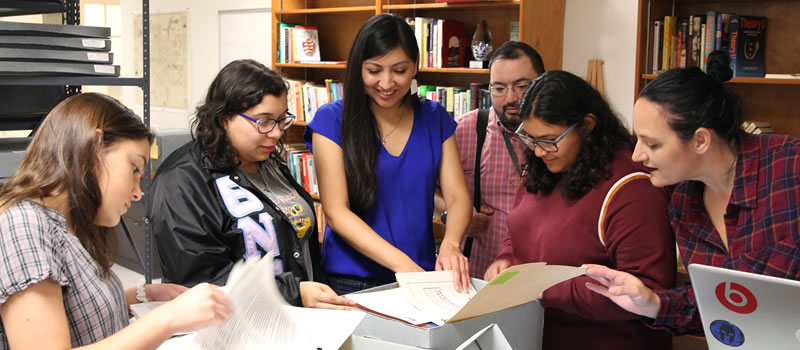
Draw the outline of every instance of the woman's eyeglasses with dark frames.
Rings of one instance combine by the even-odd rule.
[[[567,129],[567,130],[554,140],[536,140],[526,133],[523,127],[523,124],[520,124],[515,133],[518,138],[528,147],[533,150],[537,145],[547,152],[557,152],[558,148],[557,143],[566,137],[578,124],[574,124]]]
[[[289,112],[286,112],[285,116],[277,119],[266,118],[260,119],[256,119],[242,113],[237,114],[255,123],[257,127],[257,131],[262,134],[267,134],[273,130],[277,124],[281,131],[287,130],[293,123],[297,119],[294,115]]]

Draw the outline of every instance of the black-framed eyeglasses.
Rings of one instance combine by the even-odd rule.
[[[491,95],[497,97],[502,97],[506,96],[509,90],[509,87],[502,85],[491,85],[489,88]],[[527,82],[516,84],[511,86],[510,90],[514,92],[516,95],[521,96],[530,85],[530,81],[525,81]]]
[[[294,115],[287,111],[283,117],[276,119],[266,118],[260,119],[256,119],[242,113],[237,114],[255,123],[257,127],[257,131],[262,134],[267,134],[273,130],[277,124],[282,132],[283,131],[287,130],[293,123],[296,119]]]
[[[537,145],[547,152],[557,152],[558,148],[557,144],[569,134],[579,124],[574,124],[571,126],[563,133],[554,140],[535,140],[534,138],[527,134],[523,127],[521,123],[516,132],[516,134],[521,141],[528,147],[533,150]]]

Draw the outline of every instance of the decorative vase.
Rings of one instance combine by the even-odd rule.
[[[472,39],[471,45],[473,56],[477,61],[483,61],[482,65],[486,66],[484,62],[488,61],[492,48],[492,39],[491,34],[488,29],[488,26],[485,19],[482,19],[480,23],[478,24]]]

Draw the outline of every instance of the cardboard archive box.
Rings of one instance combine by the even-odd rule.
[[[537,299],[518,306],[433,328],[425,328],[419,327],[393,319],[369,313],[354,331],[353,335],[417,347],[425,349],[454,349],[482,329],[493,323],[497,324],[511,345],[515,349],[527,349],[536,350],[540,349],[542,336],[544,310]],[[398,287],[396,283],[365,290],[359,293],[379,291]],[[472,278],[472,283],[478,291],[488,282]]]
[[[544,312],[538,297],[546,289],[565,280],[584,274],[585,268],[545,264],[540,262],[513,266],[505,270],[488,282],[476,279],[471,280],[477,292],[455,315],[449,318],[445,324],[434,328],[419,327],[405,322],[372,313],[368,313],[353,333],[353,335],[428,349],[454,349],[480,331],[493,323],[497,326],[513,349],[526,349],[539,350],[541,346]],[[398,284],[394,283],[354,293],[366,293],[398,288]]]

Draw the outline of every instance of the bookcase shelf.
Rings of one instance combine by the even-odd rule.
[[[774,0],[737,0],[733,1],[711,0],[639,0],[635,78],[635,98],[648,82],[657,77],[651,71],[652,64],[653,24],[654,20],[663,20],[665,15],[686,16],[714,11],[766,17],[767,23],[765,53],[765,73],[800,73],[800,23],[797,19],[800,14],[800,1]],[[792,104],[800,94],[800,80],[793,79],[742,78],[737,77],[725,84],[742,98],[744,119],[769,122],[778,133],[800,137],[800,111]]]
[[[432,68],[422,67],[424,68],[419,68],[419,72],[442,73],[465,74],[489,74],[489,69],[476,69],[460,67],[458,68]]]
[[[347,6],[343,7],[337,7],[317,8],[295,9],[291,9],[275,10],[278,15],[301,14],[315,14],[336,13],[359,12],[374,12],[376,8],[375,6]]]
[[[521,1],[518,0],[514,1],[499,1],[481,2],[459,3],[434,3],[412,4],[407,4],[383,5],[382,7],[385,11],[394,10],[441,9],[461,9],[470,8],[493,7],[516,7],[520,6]]]
[[[419,72],[440,73],[463,74],[489,74],[489,69],[475,69],[462,67],[456,68],[430,68],[425,67],[419,68]],[[345,69],[347,64],[316,64],[310,63],[306,64],[290,63],[274,63],[274,67],[285,68],[298,68],[321,69]]]
[[[273,66],[279,68],[300,68],[323,69],[342,69],[346,68],[346,64],[316,64],[310,63],[306,64],[290,63],[273,63]]]
[[[749,84],[772,85],[800,85],[800,79],[784,79],[768,78],[746,77],[735,77],[726,83],[737,84]],[[658,76],[654,74],[643,74],[642,77],[643,80],[652,80]]]

